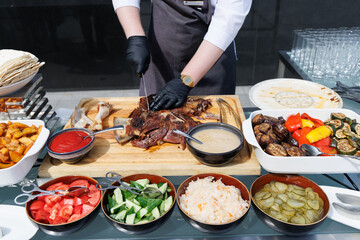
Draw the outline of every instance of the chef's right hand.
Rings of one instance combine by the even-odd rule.
[[[144,73],[148,69],[150,61],[150,54],[148,46],[148,44],[146,36],[132,36],[128,38],[128,45],[126,53],[126,59],[134,70],[135,70],[136,74],[140,75]]]

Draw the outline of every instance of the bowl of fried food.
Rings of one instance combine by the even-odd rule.
[[[255,180],[251,187],[251,194],[256,215],[268,226],[274,230],[287,235],[301,235],[309,232],[321,225],[328,214],[330,208],[328,198],[322,189],[315,183],[309,179],[299,175],[275,174],[266,174]]]
[[[43,148],[49,135],[49,130],[45,128],[43,120],[18,120],[13,122],[7,121],[0,121],[0,186],[4,186],[14,184],[22,180],[27,174],[37,159]]]

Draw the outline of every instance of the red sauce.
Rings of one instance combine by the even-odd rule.
[[[84,139],[85,136],[89,135],[88,133],[81,131],[69,131],[58,135],[53,139],[49,147],[51,151],[58,153],[66,153],[75,151],[80,149],[84,147],[90,143],[92,138],[88,137]]]

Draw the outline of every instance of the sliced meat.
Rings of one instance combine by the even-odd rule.
[[[266,148],[265,151],[269,154],[275,156],[287,156],[287,152],[284,147],[279,144],[274,143],[270,143]]]

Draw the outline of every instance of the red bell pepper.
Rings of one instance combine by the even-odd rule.
[[[294,115],[290,115],[285,122],[285,127],[289,130],[287,131],[293,132],[300,128],[301,126],[301,116],[299,112],[298,114]]]
[[[317,147],[329,147],[331,142],[331,138],[329,137],[325,137],[327,138],[324,138],[314,143],[313,145]]]
[[[301,129],[298,129],[292,133],[292,137],[297,141],[299,141],[301,134]]]
[[[337,152],[336,148],[332,147],[318,147],[320,150],[321,151],[324,153],[335,154],[337,154]],[[332,155],[322,154],[324,155],[320,155],[323,156],[330,156]]]
[[[313,128],[307,127],[303,128],[302,127],[300,134],[300,138],[298,142],[299,143],[299,147],[303,144],[307,144],[311,145],[311,143],[307,140],[306,135],[313,130],[311,129]]]
[[[315,125],[315,127],[318,127],[324,125],[324,122],[319,119],[314,118],[310,117],[307,113],[303,113],[302,115],[301,113],[301,118],[308,119],[312,121]]]

